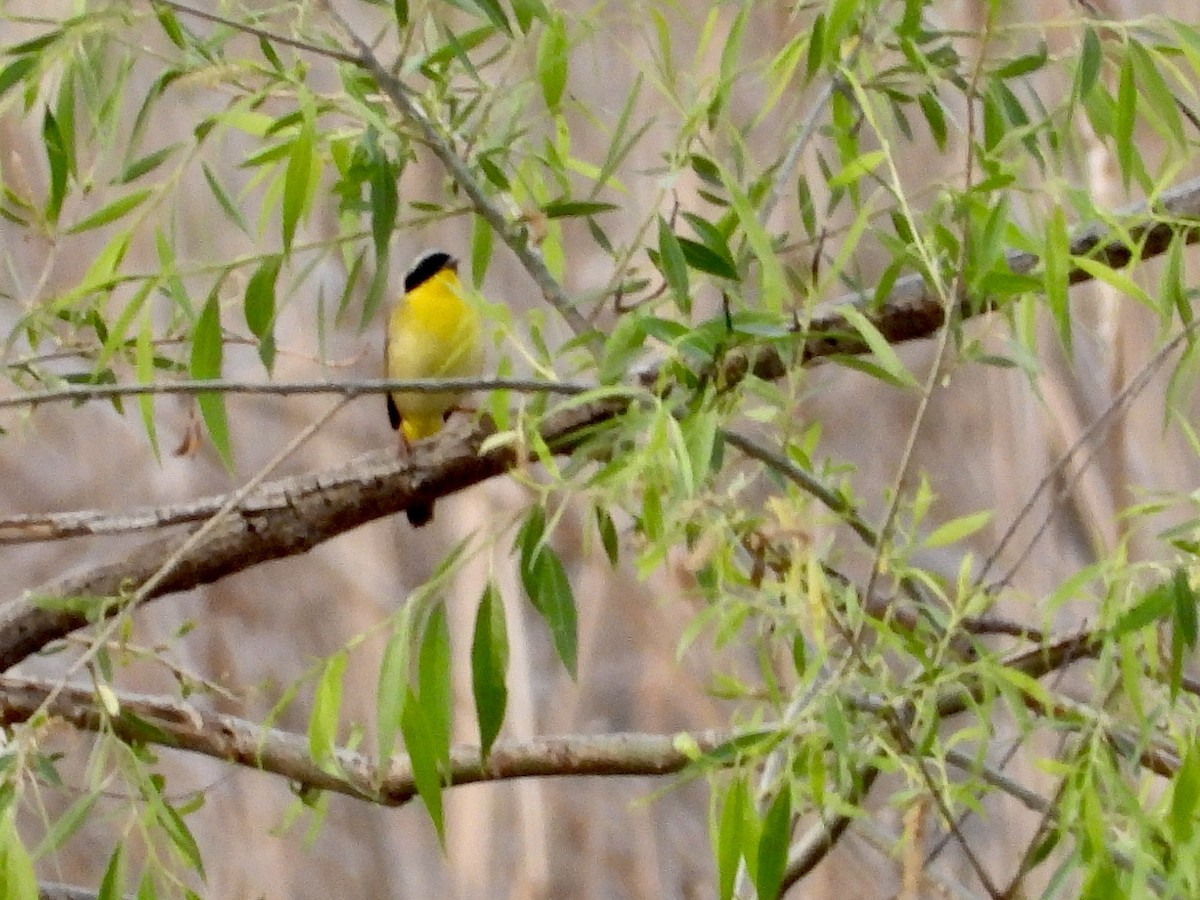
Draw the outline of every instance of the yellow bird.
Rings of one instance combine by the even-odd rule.
[[[393,309],[388,322],[385,347],[385,375],[391,379],[424,379],[478,376],[483,370],[484,354],[479,313],[466,299],[457,273],[458,261],[446,252],[433,251],[419,258],[405,278],[403,296]],[[395,392],[386,396],[391,427],[400,430],[402,448],[407,452],[413,442],[435,435],[461,399],[461,391],[432,393]],[[431,521],[433,511],[431,502],[409,506],[406,513],[411,524],[417,528]]]

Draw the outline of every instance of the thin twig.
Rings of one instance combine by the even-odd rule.
[[[350,400],[360,396],[395,392],[426,393],[507,390],[519,393],[575,395],[594,390],[597,386],[576,382],[560,382],[535,379],[494,377],[490,378],[452,378],[408,380],[366,379],[339,381],[260,382],[231,380],[190,380],[134,384],[76,385],[25,393],[0,399],[0,409],[68,401],[76,403],[141,395],[195,395],[208,393],[286,396],[302,394],[317,395],[339,395]]]
[[[284,36],[272,31],[262,29],[209,12],[179,3],[174,0],[150,0],[150,5],[154,6],[158,5],[167,7],[184,15],[224,26],[236,31],[253,35],[270,42],[280,44],[345,63],[358,64],[358,57],[346,52],[328,48]]]

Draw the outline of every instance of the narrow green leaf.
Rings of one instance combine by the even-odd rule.
[[[929,548],[937,548],[950,545],[966,538],[981,529],[993,518],[994,510],[985,510],[976,513],[957,518],[938,527],[925,539],[924,545]]]
[[[173,805],[160,796],[155,804],[156,818],[166,834],[189,866],[203,877],[204,871],[202,857],[197,843],[182,817]]]
[[[778,898],[784,876],[791,837],[791,825],[792,811],[790,786],[785,782],[764,817],[758,849],[756,884],[758,896],[762,900]]]
[[[1043,261],[1044,286],[1047,302],[1057,327],[1060,340],[1069,358],[1072,354],[1071,319],[1069,306],[1068,283],[1070,262],[1069,235],[1062,206],[1057,204],[1047,223]]]
[[[1083,37],[1078,66],[1076,86],[1077,94],[1081,99],[1087,98],[1097,82],[1101,68],[1102,58],[1102,49],[1100,41],[1093,26],[1087,25],[1084,29]]]
[[[312,173],[315,137],[312,124],[307,119],[291,145],[284,182],[281,215],[283,248],[290,251],[298,224],[306,210],[310,193],[310,180]]]
[[[417,790],[429,814],[443,849],[445,845],[444,821],[442,797],[443,784],[439,769],[439,754],[433,741],[431,728],[422,705],[410,690],[405,700],[402,716],[401,727]]]
[[[1044,40],[1040,40],[1037,48],[1034,52],[1017,57],[1006,62],[997,68],[993,74],[996,78],[1007,79],[1018,77],[1036,71],[1045,65],[1049,57],[1047,44]]]
[[[444,769],[448,769],[452,727],[453,694],[450,670],[450,635],[444,606],[439,603],[432,609],[426,622],[418,655],[418,673],[417,694],[429,727],[431,743],[439,763]]]
[[[66,193],[69,165],[63,138],[59,125],[52,112],[47,108],[44,113],[42,132],[43,145],[46,153],[49,171],[49,194],[44,211],[45,218],[52,223],[57,222]]]
[[[736,267],[727,249],[725,254],[719,254],[708,246],[684,237],[677,236],[677,240],[688,266],[699,271],[719,277],[734,280],[738,277]]]
[[[476,615],[471,653],[472,687],[480,736],[482,758],[486,760],[503,723],[506,710],[507,696],[506,678],[509,658],[509,649],[503,600],[494,582],[489,580],[483,592]]]
[[[545,24],[538,46],[536,64],[537,73],[543,97],[547,108],[554,112],[559,106],[567,83],[569,60],[569,47],[564,16],[558,15]]]
[[[759,266],[761,281],[760,304],[770,312],[778,313],[782,310],[786,289],[786,278],[781,264],[776,254],[770,237],[758,220],[755,207],[730,173],[724,168],[720,168],[721,174],[735,214]]]
[[[1174,94],[1162,75],[1149,51],[1139,41],[1131,40],[1126,50],[1133,65],[1135,81],[1143,107],[1152,110],[1161,126],[1158,130],[1180,147],[1186,144],[1183,121]]]
[[[477,290],[481,287],[491,260],[494,242],[494,234],[491,226],[480,215],[473,215],[472,220],[471,251],[471,268],[472,282]]]
[[[739,777],[734,779],[726,792],[717,826],[716,847],[718,886],[718,896],[723,900],[732,898],[740,859],[744,854],[747,790],[744,779]]]
[[[660,215],[658,225],[659,265],[681,311],[686,315],[690,314],[691,302],[687,263],[681,246],[669,224]]]
[[[108,204],[98,211],[67,229],[65,233],[70,234],[80,233],[100,227],[121,217],[143,203],[154,192],[148,188],[132,193]]]
[[[1179,844],[1185,844],[1190,841],[1194,832],[1197,803],[1200,798],[1200,756],[1194,743],[1188,749],[1183,761],[1174,779],[1168,818],[1171,831]]]
[[[393,9],[398,28],[402,30],[407,27],[409,20],[409,6],[407,0],[394,0]]]
[[[845,305],[838,310],[853,328],[858,332],[870,349],[880,367],[896,385],[908,387],[919,387],[918,382],[902,363],[895,351],[874,325],[862,313],[852,306]]]
[[[245,234],[249,234],[247,226],[239,211],[215,175],[206,163],[202,161],[201,168],[207,184],[221,208],[234,224]]]
[[[1195,648],[1197,641],[1197,597],[1191,586],[1185,569],[1180,568],[1175,571],[1172,582],[1172,589],[1175,612],[1175,626],[1178,630],[1185,645],[1189,648]]]
[[[348,657],[344,649],[327,659],[315,691],[312,711],[308,729],[309,752],[313,761],[325,768],[336,768],[337,737],[342,701],[343,677]]]
[[[410,619],[407,608],[401,613],[391,629],[381,662],[376,699],[376,723],[378,750],[381,771],[386,769],[386,762],[391,759],[394,748],[396,735],[400,732],[404,702],[409,693],[408,668],[410,640]]]
[[[16,59],[0,71],[0,98],[5,94],[10,88],[19,83],[30,73],[38,61],[38,57],[31,55],[25,55]]]
[[[0,893],[7,900],[38,900],[39,891],[32,861],[20,837],[9,813],[5,817],[5,821],[0,833]]]
[[[135,350],[135,376],[138,384],[150,384],[154,379],[155,368],[154,363],[155,357],[153,343],[153,324],[150,306],[145,306],[142,312]],[[152,394],[145,394],[138,397],[139,408],[146,433],[156,460],[162,461],[156,431],[156,421],[154,411],[154,398]]]
[[[542,0],[511,0],[511,6],[519,28],[522,33],[528,33],[533,20],[547,21],[549,14]]]
[[[118,183],[125,184],[133,181],[157,168],[177,150],[182,144],[176,143],[159,149],[144,156],[128,164],[117,179]]]
[[[1147,592],[1144,598],[1123,614],[1112,627],[1111,636],[1115,639],[1148,626],[1166,617],[1172,611],[1173,595],[1166,584],[1162,584]]]
[[[874,150],[866,152],[851,160],[835,175],[829,179],[829,187],[833,189],[850,186],[858,181],[865,175],[873,171],[886,159],[886,152],[882,150]]]
[[[125,870],[124,841],[118,841],[109,861],[99,887],[97,900],[121,900],[124,894]]]
[[[615,525],[611,517],[604,509],[597,507],[595,511],[597,526],[605,553],[611,565],[615,568],[619,563],[619,540]]]
[[[542,213],[549,219],[592,216],[620,208],[617,204],[597,201],[563,200],[545,204],[541,208]]]
[[[223,342],[221,327],[218,295],[215,289],[206,302],[193,330],[193,344],[190,365],[190,374],[194,380],[220,379],[222,368]],[[196,398],[204,421],[215,448],[227,468],[232,470],[233,464],[224,399],[222,394],[200,393]]]
[[[1136,120],[1137,96],[1134,68],[1131,55],[1127,52],[1122,61],[1119,75],[1113,131],[1116,156],[1124,188],[1128,190],[1134,167],[1134,158],[1137,151],[1134,139],[1134,133]]]
[[[273,333],[276,310],[276,284],[282,261],[281,256],[270,256],[263,261],[248,281],[244,299],[244,314],[247,325],[252,334],[259,339],[259,352],[268,373],[272,370],[275,352]]]
[[[53,853],[64,845],[86,819],[99,796],[99,791],[92,789],[79,798],[55,821],[33,853],[33,857],[39,859],[49,853]]]
[[[530,547],[527,539],[521,544],[520,571],[523,585],[532,604],[548,626],[556,651],[572,678],[576,677],[577,657],[577,614],[573,594],[563,566],[557,554],[542,542]]]

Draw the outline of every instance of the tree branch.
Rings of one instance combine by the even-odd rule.
[[[409,756],[396,753],[385,774],[365,755],[341,748],[335,755],[340,774],[328,772],[311,759],[307,736],[261,726],[238,717],[199,710],[195,705],[169,698],[125,693],[117,695],[120,714],[110,718],[88,687],[62,686],[53,680],[8,676],[0,677],[0,724],[9,725],[25,721],[40,711],[88,732],[110,730],[124,741],[142,741],[199,754],[277,775],[311,789],[329,791],[388,806],[400,806],[418,794]],[[618,733],[602,735],[562,735],[496,743],[485,762],[478,746],[456,745],[451,751],[447,782],[450,786],[533,777],[572,776],[657,776],[679,772],[695,760],[693,753],[679,748],[676,735]],[[733,737],[731,731],[688,732],[687,743],[707,754]]]

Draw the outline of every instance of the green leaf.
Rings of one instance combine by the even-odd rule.
[[[193,343],[190,364],[190,374],[194,380],[220,379],[222,368],[223,342],[219,316],[219,300],[215,289],[206,302],[193,330]],[[196,397],[204,421],[215,448],[227,468],[232,470],[233,463],[223,394],[199,393]]]
[[[895,351],[874,325],[859,310],[849,305],[844,305],[838,310],[851,326],[858,332],[870,349],[880,367],[895,385],[907,387],[919,387],[918,382],[902,363]]]
[[[925,539],[924,544],[927,548],[939,548],[955,543],[973,534],[989,523],[995,512],[991,510],[986,510],[957,518],[938,527]]]
[[[244,301],[244,312],[247,325],[251,332],[259,341],[259,352],[268,373],[272,371],[275,352],[273,332],[276,310],[276,283],[283,259],[278,256],[270,256],[263,261],[247,283]]]
[[[615,568],[619,563],[619,540],[615,525],[611,517],[604,509],[597,507],[595,511],[597,526],[605,553],[611,565]]]
[[[564,16],[557,15],[545,25],[538,44],[536,64],[537,74],[544,100],[548,109],[554,111],[558,109],[567,83],[569,60],[569,47]]]
[[[111,855],[99,887],[97,900],[121,900],[124,894],[125,872],[124,841],[118,841],[116,847]]]
[[[9,900],[38,900],[39,890],[31,858],[21,840],[9,813],[5,817],[4,825],[0,832],[0,895]]]
[[[549,628],[556,651],[573,679],[576,675],[577,651],[577,616],[574,598],[565,570],[557,554],[544,543],[544,515],[538,506],[527,517],[516,537],[516,545],[519,549],[519,569],[523,585],[532,604]]]
[[[131,182],[155,169],[182,145],[177,143],[159,149],[140,158],[128,164],[118,178],[118,183],[125,184]]]
[[[142,311],[140,327],[138,332],[135,350],[135,376],[138,384],[150,384],[154,381],[155,359],[153,340],[153,323],[150,306],[145,306]],[[157,440],[156,423],[154,412],[154,398],[152,394],[138,396],[139,407],[144,427],[156,459],[161,460],[159,445]]]
[[[663,273],[681,311],[686,315],[691,312],[691,301],[687,262],[679,242],[670,226],[661,215],[658,224],[659,266]]]
[[[879,166],[888,157],[884,150],[873,150],[862,154],[849,162],[835,175],[829,179],[829,187],[833,189],[847,187],[855,183]]]
[[[203,877],[204,871],[201,853],[192,833],[175,807],[160,796],[154,804],[157,820],[173,844],[188,864]]]
[[[542,0],[512,0],[511,4],[518,26],[522,33],[527,33],[534,19],[545,22],[548,18],[549,14]]]
[[[215,175],[206,163],[202,161],[201,168],[207,184],[221,208],[235,225],[245,234],[249,234],[248,229],[239,211]]]
[[[764,818],[757,854],[757,870],[755,882],[759,899],[778,898],[783,880],[791,837],[792,808],[790,786],[785,782],[769,808]]]
[[[310,193],[310,180],[312,176],[315,136],[312,123],[307,119],[291,145],[284,182],[281,215],[283,248],[290,251],[298,224],[306,210]]]
[[[19,83],[31,72],[38,61],[38,57],[31,55],[25,55],[16,59],[0,71],[0,98],[5,94],[10,88]]]
[[[1172,581],[1172,593],[1174,602],[1175,626],[1187,648],[1195,648],[1197,641],[1197,597],[1191,586],[1185,569],[1180,568],[1175,571]]]
[[[64,137],[52,112],[47,108],[44,113],[42,132],[42,138],[46,153],[49,171],[49,193],[44,212],[45,218],[52,223],[57,222],[65,195],[70,167]]]
[[[406,607],[392,627],[381,661],[376,701],[376,724],[379,759],[382,771],[386,770],[386,764],[391,758],[394,749],[395,739],[400,730],[405,699],[409,693],[408,670],[410,635],[409,607]]]
[[[718,253],[708,246],[684,237],[677,236],[677,240],[687,264],[692,268],[715,276],[732,280],[736,280],[738,276],[732,257],[727,250],[725,254]]]
[[[422,705],[410,690],[406,697],[402,714],[401,727],[417,790],[429,814],[443,849],[445,845],[444,820],[442,798],[442,781],[439,769],[439,754],[432,737],[432,730]]]
[[[1111,633],[1112,638],[1117,639],[1124,635],[1144,628],[1166,617],[1171,611],[1174,598],[1172,592],[1166,584],[1161,584],[1146,593],[1141,601],[1129,610],[1122,614],[1112,628]]]
[[[402,30],[407,27],[409,20],[409,8],[407,0],[394,0],[393,9],[398,28]]]
[[[1036,71],[1044,66],[1048,59],[1048,48],[1045,40],[1040,40],[1037,48],[1034,52],[1011,59],[997,68],[993,74],[996,78],[1007,79],[1018,77]]]
[[[481,743],[481,756],[486,760],[503,723],[507,704],[506,678],[509,658],[509,649],[503,600],[494,582],[489,580],[483,591],[477,611],[471,653],[472,685]]]
[[[54,823],[33,853],[34,858],[40,858],[61,848],[87,818],[99,796],[99,792],[94,788],[76,800]]]
[[[1200,755],[1194,742],[1188,749],[1174,780],[1168,818],[1171,831],[1180,846],[1190,841],[1194,832],[1197,802],[1200,798]]]
[[[1122,61],[1119,77],[1113,131],[1116,156],[1124,188],[1128,190],[1131,176],[1134,170],[1134,158],[1137,151],[1134,140],[1134,134],[1136,119],[1137,97],[1134,68],[1131,55],[1126,53]]]
[[[781,264],[776,254],[770,237],[758,220],[755,206],[737,184],[735,178],[724,168],[720,168],[721,174],[733,208],[752,252],[759,265],[761,281],[761,292],[759,300],[763,307],[773,313],[781,312],[786,291],[786,278]]]
[[[452,729],[453,695],[450,670],[450,637],[444,606],[439,603],[432,609],[426,622],[418,655],[418,671],[417,694],[428,726],[432,746],[440,765],[448,770]]]
[[[592,216],[620,208],[617,204],[597,201],[567,200],[561,200],[541,205],[541,211],[546,218],[550,219]]]
[[[1148,50],[1139,41],[1131,40],[1128,45],[1127,52],[1133,64],[1135,80],[1143,108],[1153,110],[1161,126],[1158,130],[1179,146],[1187,145],[1182,118],[1177,104],[1177,100]]]
[[[343,677],[348,657],[344,650],[333,655],[326,661],[315,691],[313,706],[308,729],[309,752],[312,759],[323,768],[336,770],[337,735],[342,703]]]
[[[718,886],[718,896],[723,900],[732,898],[740,859],[745,853],[745,830],[748,793],[745,780],[739,776],[732,783],[726,792],[717,826],[716,847]]]
[[[1048,304],[1056,324],[1060,340],[1069,358],[1072,354],[1071,327],[1068,288],[1070,261],[1069,236],[1063,209],[1057,204],[1047,223],[1043,262],[1044,288]]]
[[[1101,67],[1102,59],[1102,47],[1094,28],[1089,25],[1085,26],[1079,60],[1076,85],[1077,94],[1082,99],[1088,97],[1097,82]]]
[[[472,220],[471,251],[471,266],[472,282],[476,289],[480,288],[485,277],[492,256],[494,241],[494,233],[490,225],[480,215],[473,215]]]

